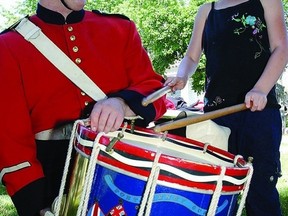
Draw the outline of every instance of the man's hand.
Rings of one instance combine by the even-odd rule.
[[[100,132],[104,132],[106,133],[115,131],[119,129],[124,119],[124,117],[128,117],[135,116],[134,112],[130,109],[123,99],[119,98],[110,98],[102,100],[101,100],[97,102],[94,106],[90,116],[91,128],[94,131]]]

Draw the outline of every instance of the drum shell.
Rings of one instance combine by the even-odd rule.
[[[80,153],[76,153],[75,155],[75,159],[73,169],[73,173],[72,171],[69,187],[69,192],[67,197],[65,201],[65,207],[60,215],[67,216],[76,216],[81,198],[85,181],[85,178],[87,171],[89,163],[89,158],[84,156]]]

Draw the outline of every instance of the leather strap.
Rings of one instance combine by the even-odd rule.
[[[68,140],[70,139],[73,127],[73,123],[68,123],[70,124],[63,125],[59,127],[45,130],[37,133],[35,135],[35,139],[38,140]]]
[[[15,29],[18,32],[28,41],[34,45],[45,57],[67,77],[83,91],[93,99],[96,101],[103,99],[107,97],[105,93],[80,69],[65,53],[61,50],[42,32],[40,28],[33,23],[27,18],[23,18]]]
[[[61,0],[62,3],[67,9],[72,10],[74,10],[70,8],[64,0]]]

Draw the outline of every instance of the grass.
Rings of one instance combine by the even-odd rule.
[[[18,215],[15,209],[9,196],[6,195],[6,191],[4,187],[5,186],[0,185],[0,216],[16,216]]]
[[[282,172],[282,176],[279,180],[277,186],[278,189],[280,194],[281,205],[283,216],[288,216],[288,135],[283,135],[283,140],[281,147],[281,152]],[[0,184],[0,216],[18,216],[16,211],[9,196],[6,193],[5,187]],[[242,215],[245,216],[245,210]]]
[[[278,191],[279,189],[281,205],[283,216],[288,216],[288,136],[287,134],[283,136],[281,148],[281,154],[282,176],[279,180],[277,185]]]

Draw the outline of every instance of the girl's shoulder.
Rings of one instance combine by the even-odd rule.
[[[205,3],[200,6],[198,10],[198,16],[201,17],[202,17],[206,19],[214,4],[214,2],[208,2],[210,3]]]

